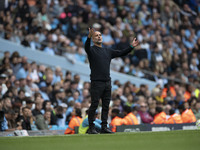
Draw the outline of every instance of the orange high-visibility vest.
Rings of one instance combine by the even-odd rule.
[[[174,113],[174,114],[169,117],[171,118],[169,118],[164,122],[167,124],[174,124],[183,123],[181,116],[181,115]]]
[[[111,128],[113,132],[116,132],[116,126],[119,126],[123,124],[123,119],[117,116],[113,118],[110,124]]]
[[[139,123],[137,118],[131,111],[130,113],[126,115],[123,119],[123,124],[126,125],[138,125]]]
[[[196,122],[196,118],[194,114],[191,109],[186,109],[181,115],[183,122],[184,123],[191,123]]]
[[[72,118],[69,123],[68,128],[66,129],[64,134],[74,134],[75,132],[75,128],[76,126],[80,126],[81,122],[82,124],[83,119],[77,116],[76,116],[72,117]]]
[[[160,112],[160,113],[154,116],[154,120],[153,120],[152,124],[161,124],[165,123],[166,119],[166,113],[164,112]]]
[[[191,92],[190,94],[187,90],[184,94],[184,101],[188,101],[191,97]]]
[[[164,88],[162,91],[161,97],[163,98],[167,97],[167,88]],[[173,96],[174,98],[176,96],[176,92],[174,88],[175,87],[170,87],[169,89]]]

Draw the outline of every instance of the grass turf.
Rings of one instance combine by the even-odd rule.
[[[0,150],[122,150],[180,150],[200,150],[200,130],[185,130],[183,131],[178,131],[156,132],[149,132],[127,133],[119,133],[107,135],[103,134],[95,135],[83,135],[49,136],[25,137],[0,137]]]

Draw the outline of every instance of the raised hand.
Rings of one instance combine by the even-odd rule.
[[[131,44],[134,48],[135,47],[139,45],[139,41],[137,40],[135,39],[137,38],[134,38]]]
[[[94,29],[93,28],[89,28],[89,32],[88,37],[91,38],[94,33]]]

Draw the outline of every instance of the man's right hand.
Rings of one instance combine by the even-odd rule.
[[[91,38],[94,33],[94,29],[93,28],[89,28],[89,31],[88,38]]]

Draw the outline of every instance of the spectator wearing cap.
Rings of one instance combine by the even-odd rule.
[[[140,107],[138,108],[140,108],[138,112],[139,116],[140,115],[142,123],[151,123],[153,121],[153,117],[149,114],[147,104],[143,102],[141,104],[140,102]]]
[[[112,132],[116,132],[116,126],[119,126],[123,124],[123,119],[119,117],[120,110],[117,108],[113,108],[111,114],[111,120],[112,118],[110,125]]]
[[[63,110],[62,113],[62,118],[57,118],[57,125],[60,127],[65,127],[66,123],[66,111],[68,106],[66,106],[68,105],[64,103],[60,103],[59,106],[60,108],[61,106]]]
[[[83,120],[81,114],[81,109],[76,108],[72,110],[74,111],[71,113],[72,117],[70,121],[67,129],[66,129],[64,134],[75,134],[75,127],[80,126]]]
[[[136,107],[130,108],[132,107],[126,106],[124,106],[124,111],[125,117],[123,119],[123,124],[126,125],[138,125],[139,124],[138,120],[136,116],[137,115],[137,111]]]
[[[69,123],[69,119],[73,110],[75,103],[73,97],[71,97],[68,99],[68,103],[67,101],[68,107],[66,113],[66,117],[67,125]]]
[[[47,91],[47,86],[46,82],[42,81],[44,82],[42,82],[39,84],[40,90],[39,92],[44,100],[50,100],[48,95],[46,91]]]

